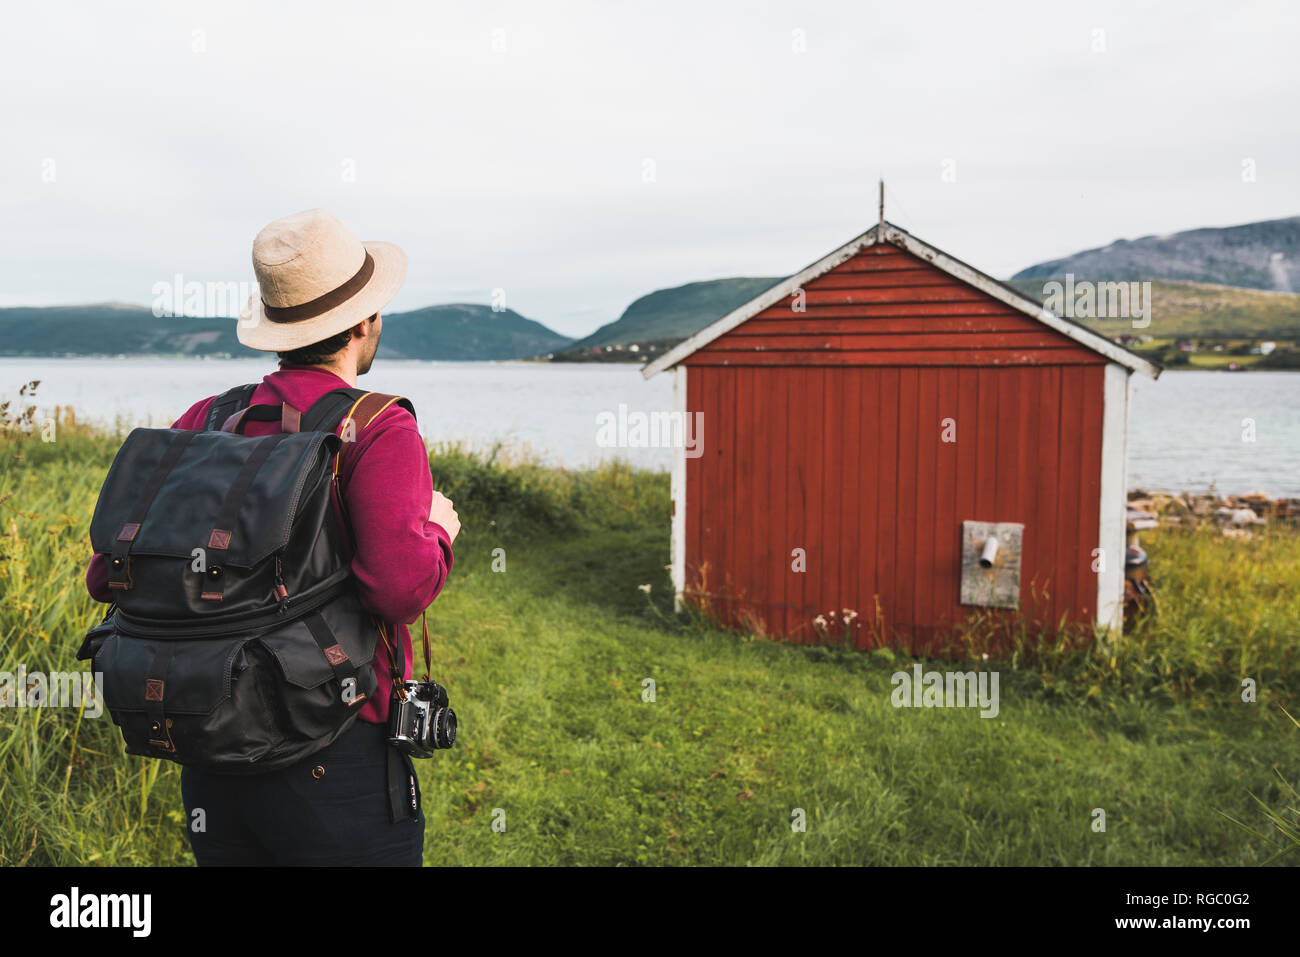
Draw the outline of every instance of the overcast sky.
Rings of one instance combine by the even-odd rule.
[[[0,305],[125,301],[147,305],[160,280],[251,281],[250,241],[270,219],[316,205],[329,208],[363,238],[397,241],[411,256],[408,278],[391,311],[453,301],[488,302],[494,288],[505,289],[507,306],[569,335],[585,335],[650,290],[713,277],[789,275],[875,223],[877,178],[886,178],[888,219],[995,276],[1113,239],[1300,215],[1300,74],[1296,4],[1283,2],[1058,3],[670,2],[618,3],[219,3],[9,5],[0,44]]]

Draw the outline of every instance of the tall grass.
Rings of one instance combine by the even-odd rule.
[[[1297,683],[1297,623],[1300,619],[1300,542],[1284,533],[1233,541],[1205,533],[1160,532],[1147,537],[1162,610],[1114,644],[1044,649],[1027,630],[1004,663],[1003,714],[989,722],[966,712],[900,712],[889,705],[889,676],[906,659],[897,652],[860,653],[760,640],[672,614],[667,575],[668,477],[617,465],[572,472],[444,445],[430,455],[436,486],[455,501],[464,523],[452,579],[434,608],[435,666],[463,720],[458,747],[419,765],[427,802],[429,863],[1254,863],[1274,854],[1267,819],[1248,792],[1286,816],[1291,796],[1278,783],[1295,777],[1295,744],[1275,720]],[[126,756],[109,715],[94,720],[75,709],[0,709],[0,864],[171,864],[189,861],[175,765]],[[69,671],[85,630],[103,614],[83,589],[88,524],[100,483],[121,438],[68,426],[50,443],[19,433],[0,436],[0,670]],[[1089,811],[1109,807],[1110,836],[1090,833]],[[806,811],[811,828],[796,837],[789,824],[793,807]],[[1259,704],[1240,699],[1244,676],[1258,683]],[[489,826],[498,807],[509,815],[505,834]],[[645,678],[656,681],[658,702],[642,700]],[[508,573],[492,567],[498,548],[506,549]]]
[[[1111,703],[1136,697],[1194,703],[1198,708],[1241,701],[1248,682],[1259,702],[1284,703],[1300,684],[1300,539],[1293,528],[1281,528],[1257,532],[1250,538],[1226,538],[1212,525],[1192,529],[1169,528],[1143,533],[1160,607],[1129,624],[1121,637],[1112,638],[1079,628],[1061,627],[1059,640],[1045,641],[1022,620],[1013,620],[1005,664],[1030,677],[1046,695],[1092,698]],[[966,640],[969,657],[976,659],[1006,633],[1005,618],[975,619]]]
[[[610,462],[593,469],[570,470],[545,467],[532,458],[520,458],[499,444],[485,453],[470,451],[461,443],[439,443],[430,450],[434,486],[455,503],[465,528],[485,525],[498,532],[547,533],[585,529],[610,529],[636,527],[659,521],[670,506],[666,478],[619,461]]]

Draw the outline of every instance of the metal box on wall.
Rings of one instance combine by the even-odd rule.
[[[1016,609],[1019,605],[1021,558],[1024,525],[1020,523],[1003,523],[963,521],[962,532],[960,604],[964,605]]]

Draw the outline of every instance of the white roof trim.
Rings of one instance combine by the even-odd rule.
[[[1160,373],[1160,367],[1114,344],[1104,337],[1055,314],[1005,286],[991,277],[923,242],[900,228],[886,222],[883,241],[900,247],[957,279],[1048,326],[1124,367],[1156,378]],[[796,290],[831,270],[864,249],[880,241],[877,235],[879,227],[873,227],[795,275],[774,286],[684,341],[642,369],[642,374],[647,379],[679,363],[690,355],[759,313],[793,294]]]
[[[733,329],[751,317],[790,296],[800,287],[834,268],[875,242],[874,236],[877,226],[872,228],[801,271],[769,289],[679,344],[659,358],[642,369],[643,376],[648,379],[659,372],[675,365],[691,354]]]

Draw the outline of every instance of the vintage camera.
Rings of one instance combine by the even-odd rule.
[[[404,697],[395,696],[390,707],[389,742],[404,753],[416,758],[431,757],[435,750],[450,748],[454,743],[457,731],[457,720],[454,711],[450,709],[446,690],[435,682],[404,681],[403,685]]]

